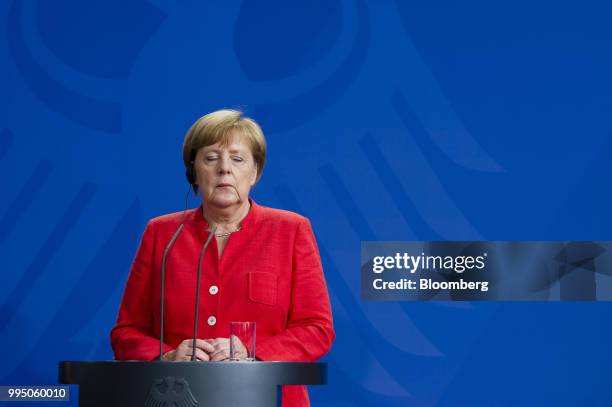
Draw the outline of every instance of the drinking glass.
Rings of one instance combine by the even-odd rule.
[[[256,322],[230,322],[230,361],[255,361],[256,333]]]

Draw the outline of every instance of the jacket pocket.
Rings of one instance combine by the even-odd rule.
[[[249,272],[248,274],[249,282],[248,280],[249,285],[248,289],[249,293],[249,299],[254,302],[260,303],[272,306],[277,304],[277,280],[278,278],[276,274],[264,272]]]

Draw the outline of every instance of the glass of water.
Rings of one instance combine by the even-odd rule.
[[[256,335],[256,322],[230,322],[230,361],[255,361]]]

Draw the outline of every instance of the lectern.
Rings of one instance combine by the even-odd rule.
[[[314,385],[325,384],[327,380],[327,367],[325,363],[281,362],[223,362],[101,361],[95,362],[65,361],[59,363],[59,381],[64,384],[79,384],[79,406],[84,407],[128,407],[195,407],[266,407],[281,406],[281,385]]]

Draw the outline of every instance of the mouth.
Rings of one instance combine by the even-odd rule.
[[[228,183],[221,183],[216,185],[217,188],[229,187],[233,187],[233,185]]]

